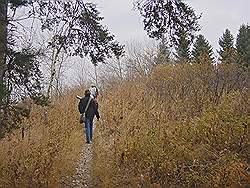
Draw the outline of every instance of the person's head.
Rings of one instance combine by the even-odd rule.
[[[87,89],[86,91],[85,89],[84,95],[86,96],[90,96],[91,93],[89,89]]]
[[[89,90],[93,98],[96,98],[97,97],[99,93],[97,87],[93,85],[91,85]]]

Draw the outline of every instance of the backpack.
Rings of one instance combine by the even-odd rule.
[[[81,123],[85,123],[86,120],[85,115],[86,111],[87,111],[91,101],[92,100],[91,97],[90,97],[85,108],[83,113],[79,115],[81,116],[80,117],[79,122]],[[80,100],[79,107],[79,108],[83,107],[81,106],[81,102]]]

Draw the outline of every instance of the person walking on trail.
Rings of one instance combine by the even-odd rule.
[[[90,90],[85,90],[84,96],[80,101],[78,107],[79,107],[79,111],[80,113],[85,115],[85,121],[84,121],[86,133],[86,143],[92,143],[93,135],[93,122],[95,115],[98,121],[100,118],[100,116],[98,110],[98,105],[97,101],[92,98]]]

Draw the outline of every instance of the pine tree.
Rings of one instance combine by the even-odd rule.
[[[59,71],[55,68],[59,60],[60,54],[66,54],[70,56],[89,57],[91,61],[94,65],[104,62],[111,56],[118,58],[123,54],[123,46],[116,41],[113,35],[111,35],[107,28],[100,23],[103,18],[94,3],[87,3],[83,0],[71,0],[63,1],[59,0],[47,1],[43,1],[38,1],[39,8],[37,12],[36,12],[42,24],[42,29],[51,32],[53,36],[49,43],[48,48],[52,51],[52,59],[51,63],[52,67],[47,90],[46,95],[48,98],[52,95],[56,80],[56,75]]]
[[[248,25],[244,25],[244,24],[240,27],[239,32],[239,34],[237,36],[236,43],[236,47],[239,57],[238,63],[240,63],[246,66],[249,66],[250,62],[250,26]]]
[[[157,55],[155,59],[155,63],[158,64],[162,64],[169,63],[171,60],[170,55],[171,53],[168,45],[166,41],[164,40],[166,39],[161,39],[163,40],[159,43],[157,51]]]
[[[6,94],[6,90],[4,82],[4,73],[6,68],[6,64],[5,59],[6,59],[6,55],[7,49],[6,51],[7,45],[7,7],[8,1],[6,0],[1,0],[0,7],[0,108],[1,110],[3,99],[5,98]]]
[[[170,42],[176,44],[177,40],[176,36],[179,30],[179,29],[183,29],[190,36],[190,40],[193,40],[195,32],[199,30],[199,26],[198,21],[201,18],[195,12],[185,1],[181,0],[135,0],[135,7],[139,10],[140,14],[143,18],[144,29],[150,37],[159,40],[164,37],[170,39]]]
[[[224,63],[228,63],[235,62],[236,58],[236,49],[234,47],[234,40],[233,36],[229,30],[227,28],[225,32],[223,35],[219,40],[219,44],[221,48],[218,52],[220,56],[219,60]]]
[[[200,63],[208,62],[212,63],[213,61],[213,51],[212,47],[209,43],[205,38],[203,35],[198,35],[195,42],[194,47],[192,51],[192,55],[194,59],[195,62]]]
[[[30,44],[24,45],[23,37],[17,37],[20,30],[17,25],[21,24],[15,13],[22,9],[27,9],[28,14],[25,19],[30,20],[36,18],[32,21],[41,22],[41,31],[51,32],[53,37],[45,43],[46,49],[53,51],[53,63],[57,62],[61,53],[71,56],[88,57],[95,65],[100,62],[104,62],[108,58],[112,56],[119,57],[123,54],[123,46],[118,43],[108,29],[101,24],[102,18],[95,4],[86,2],[82,0],[71,0],[67,1],[55,0],[51,1],[47,0],[42,1],[30,0],[12,0],[8,1],[4,0],[0,0],[0,92],[0,110],[2,107],[3,101],[13,93],[11,92],[16,92],[15,96],[22,98],[37,91],[38,81],[33,88],[34,80],[39,81],[38,77],[42,77],[39,68],[39,62],[35,59],[41,54],[42,50],[35,50],[35,44],[31,42]],[[17,92],[19,89],[26,92]],[[1,95],[8,92],[8,95]],[[7,27],[11,27],[8,32]],[[55,75],[53,70],[51,75]],[[12,16],[8,17],[8,13]],[[32,56],[32,53],[37,56]],[[50,80],[55,80],[54,77]],[[11,77],[12,74],[15,78]]]
[[[185,62],[189,61],[190,57],[190,45],[191,41],[188,38],[187,33],[183,30],[181,30],[178,32],[177,39],[176,54],[177,62]]]
[[[13,117],[11,111],[15,110],[17,116],[22,115],[21,112],[17,112],[13,104],[26,98],[37,99],[44,98],[41,94],[43,79],[38,58],[42,56],[43,50],[39,50],[34,40],[27,42],[22,40],[26,37],[19,37],[20,33],[19,23],[24,19],[32,21],[41,22],[41,30],[52,33],[51,40],[44,44],[45,48],[53,50],[53,62],[59,62],[59,54],[63,53],[70,56],[89,57],[94,65],[100,62],[104,62],[108,58],[112,56],[119,58],[123,53],[123,46],[118,43],[108,29],[101,24],[102,17],[97,9],[96,5],[92,3],[87,3],[83,0],[70,0],[66,1],[56,0],[46,0],[42,1],[30,0],[0,0],[0,134],[4,132],[6,127],[10,130],[13,126],[17,126],[16,122],[10,124],[8,119],[18,119]],[[20,19],[16,19],[20,16],[18,11],[25,8],[25,15]],[[30,32],[31,37],[34,33]],[[54,70],[52,74],[54,75]]]

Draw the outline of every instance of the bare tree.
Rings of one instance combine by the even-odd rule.
[[[135,77],[139,76],[139,77],[147,75],[151,72],[153,68],[157,63],[156,61],[157,55],[158,54],[156,44],[152,42],[148,44],[138,43],[139,42],[135,43],[135,42],[126,48],[128,48],[126,57],[127,65],[126,67],[128,76],[132,78]]]
[[[86,58],[84,58],[79,61],[79,59],[77,59],[74,63],[74,64],[71,68],[72,72],[74,72],[72,76],[72,80],[73,80],[72,84],[75,85],[82,86],[86,86],[88,82],[94,83],[97,84],[98,82],[99,76],[99,66],[96,66],[88,62],[90,61]]]

